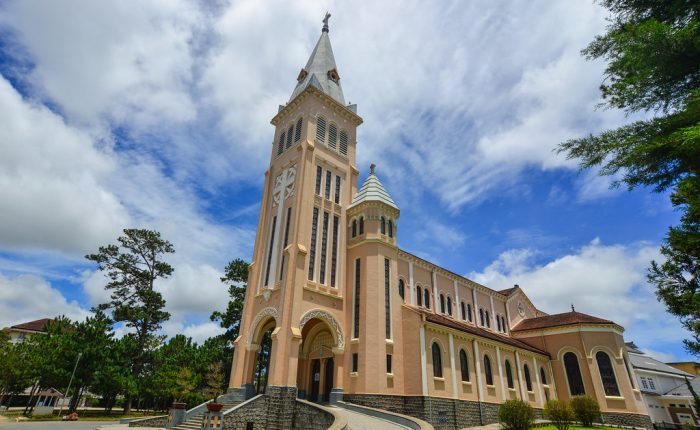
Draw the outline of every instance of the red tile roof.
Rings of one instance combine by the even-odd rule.
[[[455,320],[436,314],[429,312],[423,312],[426,316],[426,320],[430,322],[455,329],[478,336],[506,344],[523,349],[548,356],[550,356],[548,352],[540,350],[519,340],[502,335],[465,323]]]
[[[511,331],[518,331],[539,329],[580,324],[596,324],[617,325],[612,321],[600,318],[574,311],[563,313],[543,316],[533,318],[525,319],[515,326]]]
[[[44,318],[38,320],[32,321],[11,326],[10,328],[15,329],[31,331],[40,332],[45,332],[45,326],[52,320],[49,318]]]
[[[521,287],[516,286],[514,287],[505,289],[498,291],[501,294],[507,296],[511,294]]]

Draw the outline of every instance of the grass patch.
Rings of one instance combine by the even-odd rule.
[[[601,430],[617,430],[621,429],[617,427],[601,426],[596,425],[592,427],[586,427],[579,425],[573,424],[568,428],[571,430],[584,430],[588,429]],[[538,430],[558,430],[554,425],[547,425],[545,426],[541,426],[533,427],[533,429]]]

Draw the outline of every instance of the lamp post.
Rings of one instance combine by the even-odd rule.
[[[79,352],[77,356],[73,371],[67,388],[63,395],[60,408],[59,411],[59,417],[61,416],[63,404],[64,404],[66,395],[70,389],[74,375],[76,371],[78,363],[82,355],[83,354]]]

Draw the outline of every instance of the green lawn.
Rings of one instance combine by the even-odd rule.
[[[619,427],[600,426],[596,425],[592,427],[585,427],[577,424],[569,426],[569,430],[581,430],[585,429],[606,430],[619,430]],[[558,430],[554,425],[547,425],[545,426],[537,427],[533,427],[533,429],[538,430]]]

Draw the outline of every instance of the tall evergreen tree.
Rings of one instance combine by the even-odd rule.
[[[229,262],[225,268],[224,275],[221,280],[224,284],[228,286],[229,300],[227,308],[224,312],[214,311],[210,317],[212,321],[218,321],[221,327],[227,330],[224,337],[231,342],[235,340],[239,333],[244,301],[248,278],[249,264],[242,259],[238,258]]]
[[[152,360],[152,350],[164,339],[156,334],[163,322],[169,320],[170,314],[164,310],[165,301],[160,293],[155,290],[155,282],[159,279],[168,278],[173,272],[173,267],[163,260],[164,255],[175,252],[172,244],[162,238],[159,232],[143,229],[125,229],[118,239],[118,243],[100,247],[97,253],[87,255],[86,258],[97,263],[99,270],[103,271],[109,280],[105,287],[111,294],[111,300],[97,307],[101,310],[112,310],[112,319],[116,322],[124,322],[127,328],[132,330],[126,336],[134,341],[129,343],[130,371],[132,377],[137,380],[141,377],[146,367]],[[125,404],[125,413],[131,410],[131,395],[134,391],[127,391],[127,400]]]
[[[578,159],[582,168],[600,167],[601,175],[620,175],[614,185],[624,184],[630,189],[639,186],[650,186],[657,192],[671,191],[671,202],[682,214],[680,226],[671,226],[661,249],[665,262],[651,264],[647,279],[657,287],[657,295],[666,305],[668,311],[679,317],[684,326],[691,331],[693,338],[684,342],[690,353],[700,354],[700,203],[700,2],[688,0],[601,0],[601,4],[611,11],[610,23],[605,34],[597,36],[582,53],[589,59],[602,59],[606,61],[605,80],[601,87],[604,107],[624,109],[628,113],[645,112],[648,118],[603,133],[565,142],[558,149],[572,159]]]

